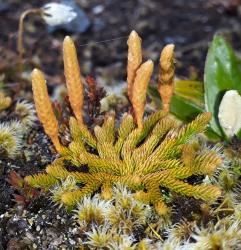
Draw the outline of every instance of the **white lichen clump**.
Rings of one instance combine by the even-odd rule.
[[[224,95],[220,104],[218,116],[220,124],[225,134],[229,137],[231,137],[238,133],[238,132],[241,128],[241,111],[240,113],[241,107],[241,97],[237,91],[235,90],[228,90]]]
[[[21,150],[25,143],[24,139],[26,139],[28,134],[35,123],[37,119],[34,108],[33,104],[23,100],[17,102],[12,113],[8,122],[0,123],[0,154],[13,159],[18,155],[21,154]],[[10,98],[10,103],[7,102],[8,106],[5,107],[7,112],[9,112],[8,108],[9,108],[12,101]],[[0,94],[0,100],[1,98],[1,92]],[[0,110],[1,112],[1,107]]]
[[[112,190],[113,196],[111,200],[103,200],[99,194],[94,195],[93,197],[85,196],[78,204],[75,217],[80,227],[81,232],[85,234],[87,238],[83,244],[86,245],[92,249],[110,249],[131,250],[137,249],[136,244],[137,240],[132,233],[140,227],[149,223],[152,211],[150,206],[135,200],[133,193],[125,187],[121,185],[116,185]],[[152,241],[148,239],[142,242],[142,245],[150,245]],[[145,249],[144,247],[139,249]]]
[[[22,125],[17,121],[13,121],[15,122],[7,123],[1,123],[0,126],[0,154],[2,154],[6,155],[11,158],[14,158],[20,151],[22,139],[23,129]]]
[[[235,219],[231,216],[223,219],[218,222],[212,227],[211,225],[210,227],[205,229],[196,227],[195,232],[191,235],[192,239],[196,241],[195,243],[185,244],[191,249],[197,250],[200,249],[240,249],[241,245],[241,227],[240,220]]]
[[[76,181],[74,177],[69,176],[61,183],[60,183],[54,187],[51,191],[53,195],[52,194],[52,199],[53,201],[62,205],[61,201],[61,197],[64,192],[69,191],[67,192],[73,191],[77,189]]]
[[[79,202],[76,217],[81,228],[82,229],[86,228],[90,226],[92,227],[94,225],[99,226],[103,225],[106,221],[106,217],[110,209],[111,205],[111,201],[107,201],[101,200],[99,195],[95,195],[94,197],[87,196],[85,197]]]
[[[56,3],[49,3],[47,4],[46,4],[42,7],[43,11],[43,13],[42,17],[47,24],[51,26],[53,26],[65,24],[70,22],[74,20],[77,16],[77,14],[72,7],[64,4]]]
[[[15,113],[18,117],[24,127],[25,130],[27,130],[34,126],[35,123],[37,119],[35,110],[33,104],[28,102],[24,100],[22,101],[18,101],[16,104],[15,109]]]

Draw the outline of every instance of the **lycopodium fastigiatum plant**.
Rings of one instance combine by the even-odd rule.
[[[204,131],[211,118],[211,113],[204,113],[198,116],[195,120],[188,124],[180,126],[178,122],[168,115],[169,105],[173,89],[174,67],[174,45],[167,45],[163,50],[160,57],[159,89],[163,104],[163,110],[157,111],[143,119],[146,99],[146,92],[153,70],[153,61],[142,62],[141,40],[136,32],[132,31],[128,40],[128,63],[127,68],[128,96],[134,111],[134,115],[124,114],[118,129],[115,128],[115,117],[107,116],[102,126],[95,126],[93,133],[88,129],[83,120],[83,86],[75,46],[70,37],[65,37],[63,45],[64,68],[70,104],[75,117],[70,117],[69,124],[72,141],[68,147],[61,145],[58,135],[58,123],[52,108],[43,73],[36,68],[32,74],[32,82],[35,105],[37,113],[46,133],[50,138],[61,157],[46,168],[46,173],[42,173],[32,176],[28,176],[24,179],[33,187],[38,187],[48,190],[51,186],[60,185],[66,179],[71,177],[77,185],[67,185],[73,188],[63,188],[59,194],[59,201],[70,208],[77,203],[86,195],[92,194],[101,189],[101,197],[107,199],[112,198],[112,186],[117,183],[125,185],[135,193],[135,198],[147,204],[153,204],[159,215],[165,215],[169,210],[163,199],[162,191],[166,190],[210,202],[214,201],[220,196],[221,192],[217,186],[205,184],[191,185],[186,181],[188,177],[195,175],[211,175],[221,163],[221,159],[214,150],[206,149],[200,150],[194,141],[196,135]],[[69,170],[68,162],[75,166],[77,170]]]

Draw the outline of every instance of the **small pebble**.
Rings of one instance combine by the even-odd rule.
[[[104,10],[104,6],[102,5],[98,5],[96,6],[92,9],[94,14],[97,14],[95,15],[102,13]]]

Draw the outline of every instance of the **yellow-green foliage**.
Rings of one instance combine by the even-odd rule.
[[[76,190],[67,190],[61,193],[61,202],[70,207],[77,203],[82,198],[86,195],[92,194],[96,192],[101,188],[101,194],[103,198],[111,198],[113,184],[120,183],[126,186],[135,192],[135,197],[140,200],[146,203],[153,204],[160,215],[167,213],[168,209],[163,200],[161,189],[164,188],[183,195],[211,202],[221,195],[220,189],[213,185],[204,184],[196,185],[188,184],[185,180],[189,177],[195,175],[211,175],[221,162],[221,160],[214,150],[207,149],[201,150],[192,142],[197,134],[203,132],[211,117],[210,113],[205,113],[198,116],[195,120],[188,124],[180,127],[176,121],[168,116],[166,112],[162,111],[158,111],[150,115],[144,122],[142,129],[137,129],[133,118],[130,114],[125,114],[118,129],[116,130],[114,117],[107,117],[102,126],[96,126],[94,129],[94,135],[83,126],[78,124],[75,118],[70,118],[70,129],[72,141],[68,148],[63,148],[61,154],[61,158],[46,168],[46,174],[40,174],[26,177],[26,181],[32,186],[47,189],[52,186],[60,183],[68,177],[74,177],[76,183],[82,185]],[[63,162],[67,160],[80,169],[77,171],[68,171],[65,167]],[[82,172],[82,166],[88,166],[88,172]]]
[[[129,114],[124,115],[117,130],[114,116],[107,116],[102,126],[95,126],[94,133],[88,130],[83,119],[83,87],[75,47],[70,37],[66,37],[64,41],[64,66],[70,104],[76,118],[70,118],[69,125],[72,141],[68,147],[62,147],[58,137],[58,122],[53,112],[44,77],[40,70],[34,69],[32,76],[33,92],[37,113],[46,133],[50,138],[61,157],[56,162],[45,169],[47,173],[26,177],[26,181],[32,186],[47,189],[56,184],[65,183],[66,178],[72,177],[78,186],[77,190],[75,184],[67,185],[57,189],[55,197],[68,207],[72,207],[86,195],[90,195],[101,189],[101,197],[109,200],[112,196],[112,186],[117,183],[124,185],[133,191],[136,199],[148,204],[153,204],[159,215],[167,214],[168,209],[163,200],[162,189],[207,201],[214,201],[221,193],[218,187],[206,184],[194,185],[189,184],[186,179],[193,175],[211,175],[222,161],[214,150],[200,150],[193,141],[196,135],[204,131],[211,118],[211,113],[204,113],[200,115],[191,123],[181,126],[173,119],[168,114],[170,99],[173,93],[174,63],[173,45],[167,46],[163,49],[160,58],[160,85],[166,85],[160,88],[162,100],[165,100],[166,106],[165,111],[157,111],[150,115],[143,121],[144,109],[146,101],[146,91],[153,69],[153,62],[149,60],[141,64],[142,60],[140,41],[138,34],[133,30],[128,40],[128,64],[127,68],[129,97],[135,114],[135,119]],[[76,166],[76,170],[70,171],[65,167],[68,161]]]
[[[12,158],[16,157],[17,155],[21,153],[21,148],[24,143],[23,139],[27,134],[31,128],[34,124],[36,117],[34,109],[32,104],[25,101],[18,101],[15,106],[12,112],[13,118],[9,122],[0,123],[0,153],[7,157]],[[10,108],[11,101],[11,97],[4,97],[0,91],[0,112],[9,112],[8,108]]]
[[[11,104],[12,101],[10,97],[6,97],[3,92],[0,91],[0,112],[3,110],[7,109]]]
[[[0,123],[0,154],[2,154],[8,157],[13,158],[20,152],[21,145],[22,139],[22,127],[20,123],[15,121],[14,122],[8,123]]]

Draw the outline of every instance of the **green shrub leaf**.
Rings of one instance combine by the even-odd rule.
[[[177,94],[174,94],[171,101],[170,108],[170,112],[174,115],[179,119],[186,122],[190,121],[196,117],[200,113],[204,112],[204,107],[203,109],[202,105],[198,105],[194,102]],[[158,91],[156,87],[150,86],[149,87],[148,91],[150,96],[158,107],[162,107],[161,100],[161,99]]]
[[[206,109],[213,113],[213,117],[210,123],[211,128],[220,136],[225,136],[220,126],[218,119],[218,112],[220,103],[222,98],[224,94],[227,90],[237,90],[241,95],[241,59],[237,58],[231,46],[227,43],[223,37],[216,35],[214,38],[208,53],[205,65],[204,82]]]

